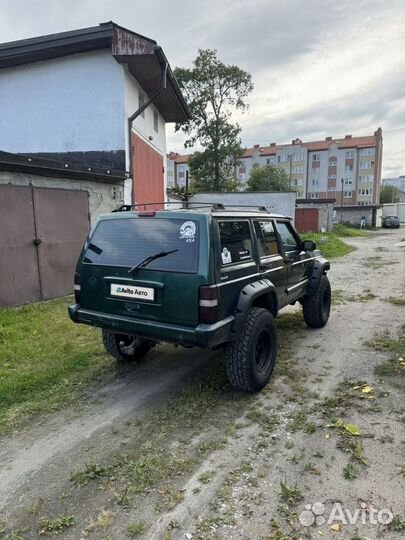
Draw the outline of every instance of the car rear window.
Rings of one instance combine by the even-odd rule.
[[[132,267],[148,257],[163,251],[170,251],[176,249],[179,251],[154,260],[146,267],[151,270],[171,271],[189,273],[196,273],[198,266],[198,223],[192,220],[157,218],[139,218],[111,219],[99,222],[88,246],[83,259],[83,263],[109,266]]]

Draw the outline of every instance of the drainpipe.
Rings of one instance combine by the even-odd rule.
[[[166,60],[161,66],[161,79],[160,86],[152,96],[128,118],[128,134],[129,156],[129,169],[130,177],[133,182],[133,157],[132,134],[132,127],[134,120],[144,112],[158,97],[162,91],[162,90],[166,88],[166,80],[168,65]],[[161,51],[161,47],[156,47],[155,52],[156,54]]]

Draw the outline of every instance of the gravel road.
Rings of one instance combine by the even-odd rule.
[[[405,299],[405,231],[383,230],[364,238],[352,238],[347,241],[358,249],[349,255],[333,261],[330,276],[335,301],[328,326],[320,330],[308,330],[302,320],[299,306],[290,307],[278,320],[280,344],[279,364],[269,386],[258,396],[245,397],[232,392],[223,377],[223,351],[204,351],[161,346],[151,353],[148,362],[119,374],[114,382],[100,386],[94,395],[73,407],[36,420],[0,441],[0,538],[17,540],[55,535],[65,539],[114,539],[136,538],[160,539],[269,539],[328,538],[349,539],[374,538],[401,539],[405,533],[405,429],[404,374],[400,358],[394,358],[400,367],[394,376],[380,368],[396,356],[387,344],[405,332],[405,307],[389,302],[390,297]]]

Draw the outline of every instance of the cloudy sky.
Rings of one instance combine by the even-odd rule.
[[[198,48],[217,48],[219,57],[225,62],[238,65],[252,74],[255,88],[249,99],[250,111],[237,118],[243,129],[242,140],[244,145],[284,143],[298,137],[304,140],[312,140],[332,136],[372,134],[379,125],[383,128],[384,146],[383,177],[405,174],[405,0],[253,0],[249,2],[237,0],[207,0],[203,2],[188,0],[76,0],[0,0],[0,42],[95,25],[110,20],[154,39],[162,46],[172,66],[190,66]],[[183,152],[182,136],[168,127],[168,149]]]

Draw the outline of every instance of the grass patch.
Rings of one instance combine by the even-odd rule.
[[[338,236],[343,237],[366,237],[370,235],[370,232],[366,230],[357,228],[353,226],[344,225],[340,224],[335,224],[333,227],[333,233]]]
[[[297,485],[291,486],[280,481],[280,486],[279,497],[281,501],[292,505],[296,505],[303,497]]]
[[[399,374],[405,374],[405,335],[402,331],[398,337],[393,337],[388,329],[385,329],[384,331],[377,333],[373,339],[365,342],[366,345],[378,351],[390,353],[390,357],[385,361],[375,367],[376,374],[380,376],[395,376]]]
[[[345,479],[351,480],[357,478],[357,471],[354,465],[350,463],[348,463],[343,469],[343,475]]]
[[[39,534],[42,535],[49,533],[58,534],[62,532],[66,529],[74,525],[74,516],[62,516],[52,520],[46,519],[42,519],[39,526]]]
[[[78,325],[71,322],[67,313],[67,306],[72,302],[72,298],[65,298],[48,301],[15,308],[0,309],[0,433],[9,427],[18,425],[25,417],[37,412],[54,410],[75,399],[85,387],[113,365],[104,352],[99,334],[96,329],[83,325]]]
[[[405,306],[405,298],[401,297],[389,297],[386,301],[394,305],[401,306]]]
[[[129,524],[127,527],[127,537],[133,539],[131,538],[135,538],[141,534],[145,531],[145,524],[142,522],[136,522]]]
[[[351,246],[342,240],[339,236],[334,233],[303,233],[301,236],[303,240],[313,240],[317,245],[317,249],[319,249],[324,256],[329,259],[344,256],[358,248]]]

